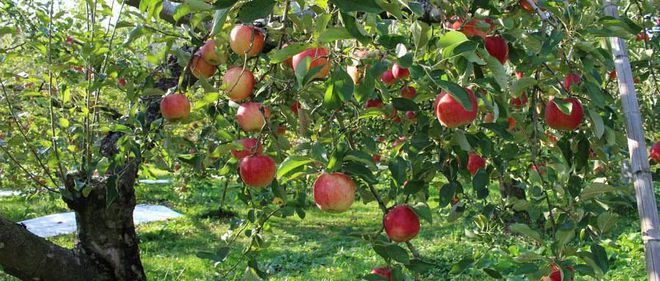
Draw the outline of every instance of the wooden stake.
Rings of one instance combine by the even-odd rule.
[[[648,281],[660,281],[660,237],[657,207],[652,182],[640,111],[626,47],[624,41],[617,37],[609,37],[616,69],[619,91],[625,118],[625,123],[634,185],[636,193],[636,198],[641,224],[642,238],[644,243]],[[618,17],[617,6],[610,0],[603,0],[605,16]]]

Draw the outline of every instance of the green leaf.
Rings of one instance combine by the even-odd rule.
[[[593,244],[591,247],[591,251],[594,258],[595,263],[597,264],[603,273],[605,273],[608,271],[609,267],[608,257],[606,252],[604,248],[601,246],[597,244]]]
[[[454,197],[455,193],[459,186],[457,182],[453,181],[443,185],[440,189],[439,194],[439,207],[444,207],[448,205]]]
[[[464,107],[466,111],[472,111],[472,105],[470,99],[466,90],[462,87],[456,83],[444,80],[437,80],[437,82],[442,89],[446,91],[460,103]]]
[[[392,101],[393,106],[398,110],[403,111],[418,111],[419,109],[418,105],[415,102],[410,99],[406,98],[393,98]]]
[[[406,266],[409,270],[413,272],[422,274],[436,267],[435,265],[424,261],[413,258],[409,262]]]
[[[407,170],[407,162],[401,157],[396,157],[396,158],[389,162],[388,166],[393,178],[399,186],[402,186],[406,178]]]
[[[324,43],[329,43],[334,41],[348,39],[353,38],[353,36],[349,33],[347,29],[342,27],[331,27],[323,31],[319,36],[319,42]]]
[[[329,2],[335,4],[340,11],[345,12],[354,12],[359,11],[371,13],[380,13],[382,10],[380,6],[373,0],[329,0]]]
[[[363,27],[362,29],[358,24],[358,23],[354,17],[350,15],[345,13],[341,13],[342,20],[344,24],[344,26],[347,32],[352,35],[352,37],[356,39],[363,44],[367,44],[371,41],[371,37],[370,37],[366,35],[362,32]]]
[[[413,39],[414,44],[418,48],[423,48],[428,43],[429,39],[429,25],[420,21],[416,21],[411,25],[410,29]]]
[[[216,0],[213,4],[213,6],[217,9],[226,9],[230,8],[239,1],[237,0]]]
[[[246,3],[241,7],[237,17],[240,20],[245,23],[249,23],[257,19],[264,18],[268,16],[272,11],[276,1],[270,0],[253,0]]]
[[[616,224],[618,220],[618,216],[616,214],[608,212],[604,212],[597,216],[597,224],[599,231],[600,229],[601,234],[603,234],[607,233],[613,229]]]
[[[468,41],[463,41],[452,45],[442,49],[443,59],[448,59],[462,54],[468,52],[472,52],[476,50],[478,45],[477,43],[473,41],[467,40]]]
[[[404,264],[408,264],[409,262],[409,256],[407,251],[401,247],[397,245],[393,244],[386,246],[386,249],[388,256],[394,260],[395,260]]]
[[[492,73],[495,80],[503,91],[506,91],[509,87],[509,79],[508,81],[509,76],[506,72],[504,65],[499,62],[496,58],[492,56],[484,49],[481,48],[477,50],[482,59],[486,60],[486,64]]]
[[[202,0],[186,0],[181,4],[177,6],[175,11],[173,15],[174,20],[177,21],[188,14],[195,12],[206,11],[214,10],[214,6],[205,2]]]
[[[465,35],[464,33],[457,31],[450,31],[440,36],[440,38],[438,42],[439,47],[443,49],[452,46],[454,46],[463,42],[468,41],[468,39]]]
[[[620,16],[619,18],[614,18],[610,16],[606,16],[599,19],[599,21],[603,26],[609,30],[613,30],[624,29],[632,35],[638,34],[642,29],[641,27],[628,18],[624,16]]]
[[[229,11],[229,9],[217,9],[214,15],[212,30],[209,36],[212,37],[219,33],[222,29],[223,26],[226,21],[227,15]]]
[[[313,46],[309,44],[299,43],[288,45],[286,47],[279,49],[275,49],[269,52],[270,62],[274,64],[280,63],[291,57],[304,51],[312,47]]]
[[[460,146],[460,148],[464,151],[472,151],[472,148],[465,135],[463,132],[464,131],[456,130],[453,135],[453,141]]]
[[[305,82],[305,78],[307,75],[309,71],[310,65],[311,67],[312,58],[309,56],[305,56],[295,67],[295,74],[298,84],[298,85],[301,89],[304,86]]]
[[[313,159],[301,156],[290,156],[283,161],[279,166],[277,172],[277,179],[280,180],[293,171],[308,164],[315,162]]]
[[[377,168],[375,164],[371,155],[363,151],[357,150],[350,150],[344,155],[343,160],[346,161],[352,161],[361,163],[367,166],[371,169],[376,170]]]
[[[538,242],[542,244],[543,240],[541,239],[541,235],[536,231],[531,229],[527,224],[517,223],[516,224],[512,224],[510,227],[511,232],[520,234],[527,237],[537,241]]]
[[[482,168],[477,171],[472,180],[473,188],[475,189],[477,196],[478,197],[476,198],[483,199],[487,197],[489,192],[488,191],[487,186],[489,182],[489,178],[487,173],[485,169]]]
[[[496,270],[492,268],[483,268],[483,271],[489,275],[491,277],[495,279],[503,279],[503,276]]]
[[[589,183],[582,191],[579,197],[581,201],[585,201],[594,198],[599,195],[612,192],[618,191],[621,190],[617,188],[606,184],[600,183]]]
[[[565,114],[568,115],[571,113],[573,104],[570,102],[563,101],[562,99],[554,98],[553,97],[553,101],[560,111]]]
[[[537,80],[531,77],[522,77],[522,78],[515,80],[512,84],[511,88],[511,92],[514,97],[518,97],[527,89],[531,88],[536,85],[537,85]]]
[[[211,260],[217,263],[221,263],[221,262],[225,261],[230,251],[230,247],[221,247],[221,248],[216,251],[217,252],[201,251],[196,254],[196,256],[200,258]]]
[[[487,129],[493,132],[500,137],[506,140],[513,140],[513,135],[512,135],[507,131],[508,125],[508,124],[505,120],[504,122],[490,123],[483,123],[479,124],[479,126]]]
[[[432,212],[430,208],[427,204],[423,202],[419,202],[413,206],[413,210],[414,209],[416,214],[421,218],[425,220],[431,224],[433,223],[432,216]]]
[[[122,44],[126,47],[130,46],[131,43],[136,40],[140,37],[144,35],[145,33],[144,29],[142,25],[138,25],[130,31],[128,36]]]
[[[474,261],[475,260],[471,257],[464,257],[464,258],[452,266],[449,272],[449,273],[453,275],[462,273],[464,270],[473,265]]]
[[[367,69],[365,76],[362,81],[358,86],[355,93],[356,100],[360,103],[371,97],[375,89],[376,79],[379,79],[382,73],[386,71],[388,67],[387,63],[383,61],[378,61],[380,62],[375,63],[371,68]]]

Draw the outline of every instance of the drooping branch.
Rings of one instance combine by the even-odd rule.
[[[0,216],[0,265],[5,272],[24,280],[63,280],[76,281],[99,280],[109,280],[104,278],[105,275],[97,271],[97,267],[91,264],[90,260],[77,254],[70,250],[65,249],[50,242],[31,233],[24,227]]]

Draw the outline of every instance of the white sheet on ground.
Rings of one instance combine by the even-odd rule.
[[[0,197],[3,197],[16,196],[20,195],[20,193],[19,191],[5,190],[0,190]]]
[[[68,212],[66,213],[60,213],[23,221],[20,222],[31,232],[41,237],[51,237],[59,235],[72,233],[76,231],[76,227],[75,216],[73,212]],[[167,220],[171,218],[176,218],[182,216],[181,214],[170,209],[164,206],[154,205],[147,205],[141,204],[136,206],[134,213],[134,222],[136,225],[142,223]]]

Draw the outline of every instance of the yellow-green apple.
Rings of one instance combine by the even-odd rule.
[[[234,67],[227,70],[223,77],[223,86],[228,97],[233,101],[240,101],[245,99],[251,96],[253,92],[255,81],[254,77],[251,71],[242,67]]]
[[[239,25],[234,26],[230,33],[229,44],[230,42],[230,47],[237,55],[244,56],[253,57],[259,54],[263,49],[265,40],[265,36],[263,32],[257,28],[253,26],[239,24]]]
[[[469,174],[475,175],[479,169],[481,169],[485,168],[486,164],[485,160],[482,157],[475,153],[470,153],[468,157],[467,168],[467,170],[471,173]]]
[[[266,116],[263,116],[265,112],[267,116],[267,109],[263,107],[261,103],[252,102],[248,102],[240,105],[237,111],[236,118],[239,125],[244,131],[249,132],[259,132],[266,123]],[[262,114],[262,108],[265,111]]]
[[[508,58],[508,51],[509,53],[508,46],[506,40],[502,37],[498,35],[492,36],[487,36],[484,40],[485,47],[489,54],[494,57],[498,59],[501,64],[505,64]]]
[[[212,65],[208,63],[202,58],[200,54],[197,54],[193,56],[190,66],[191,71],[194,76],[199,79],[203,78],[207,79],[213,76],[216,71],[216,66]]]
[[[191,105],[187,97],[183,94],[172,94],[166,96],[161,100],[160,107],[161,114],[166,120],[171,121],[175,121],[184,119],[188,118],[191,110]]]
[[[548,126],[557,130],[570,131],[575,130],[579,126],[582,121],[584,113],[581,103],[579,100],[573,97],[563,99],[564,102],[568,102],[572,104],[572,108],[570,114],[566,114],[561,111],[555,103],[552,97],[547,103],[545,109],[545,120]]]
[[[334,173],[322,173],[316,180],[313,185],[314,191],[314,199],[316,204],[321,210],[329,212],[338,213],[343,212],[349,209],[353,203],[355,198],[355,194],[357,190],[357,186],[350,177],[342,173],[336,172]]]
[[[412,208],[406,205],[397,205],[388,211],[383,220],[384,228],[388,237],[393,241],[398,242],[407,242],[416,236],[420,230],[420,223],[419,218]]]
[[[245,157],[252,155],[257,155],[263,153],[263,146],[259,143],[257,139],[253,138],[246,138],[238,140],[238,144],[242,146],[242,150],[232,150],[231,153],[233,157],[239,160]]]
[[[273,159],[268,156],[262,155],[252,155],[243,158],[239,164],[239,173],[242,180],[246,185],[258,188],[261,188],[269,185],[275,177],[276,171],[276,165]]]
[[[292,57],[292,62],[294,69],[297,68],[298,64],[306,57],[311,57],[311,62],[309,70],[319,67],[322,68],[315,74],[314,78],[318,79],[322,79],[328,76],[331,68],[331,63],[328,58],[329,54],[328,49],[324,48],[311,48],[313,49],[308,49]]]
[[[468,124],[475,120],[478,112],[477,100],[475,95],[471,89],[466,89],[470,101],[472,106],[472,110],[468,111],[453,97],[449,93],[442,91],[437,97],[434,104],[435,114],[441,124],[446,127],[453,128]]]

